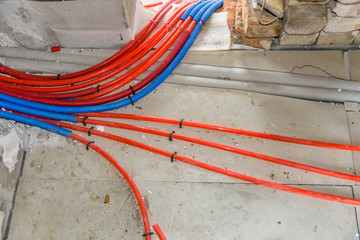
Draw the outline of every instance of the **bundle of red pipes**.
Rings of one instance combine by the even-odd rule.
[[[152,234],[146,208],[140,193],[131,177],[113,157],[92,142],[72,132],[71,130],[92,134],[130,145],[168,157],[173,161],[178,161],[238,179],[281,190],[313,197],[355,205],[360,205],[360,200],[325,194],[288,186],[252,177],[188,158],[174,152],[170,152],[112,134],[85,127],[88,124],[105,126],[131,130],[194,143],[299,169],[338,178],[360,182],[360,177],[277,158],[217,143],[178,134],[116,122],[104,121],[93,119],[98,117],[105,118],[128,119],[140,121],[149,121],[204,129],[298,144],[355,151],[360,151],[359,146],[321,142],[248,131],[181,120],[103,112],[119,108],[138,101],[156,88],[166,78],[182,59],[188,50],[206,21],[215,10],[222,6],[222,1],[195,1],[183,4],[175,12],[155,33],[150,35],[164,15],[172,8],[172,4],[182,2],[172,0],[162,5],[160,10],[136,36],[130,43],[110,58],[90,68],[71,74],[51,76],[42,76],[28,74],[0,65],[0,94],[1,118],[9,119],[40,127],[74,139],[93,149],[111,162],[118,170],[131,187],[138,202],[144,223],[144,238],[150,240]],[[142,81],[132,86],[124,87],[145,71],[163,55],[175,42],[175,45],[164,61]],[[156,223],[153,227],[161,240],[166,238]],[[133,65],[135,66],[130,70],[121,75],[121,73]],[[71,124],[66,122],[80,123],[85,126]],[[156,46],[156,50],[149,52]]]

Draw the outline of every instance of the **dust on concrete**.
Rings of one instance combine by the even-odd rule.
[[[10,173],[14,170],[16,165],[19,160],[19,152],[21,152],[21,141],[15,129],[11,129],[11,130],[8,134],[4,135],[0,138],[0,145],[3,150],[2,159],[2,164],[4,164],[8,169]]]

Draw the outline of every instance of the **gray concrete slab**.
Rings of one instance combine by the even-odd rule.
[[[355,211],[357,218],[356,220],[358,225],[358,229],[359,233],[358,234],[359,240],[360,238],[360,224],[359,220],[360,214],[360,208],[359,206],[355,206]],[[356,185],[358,186],[353,186],[354,197],[358,199],[360,198],[360,186]]]
[[[114,156],[134,178],[148,204],[151,222],[160,224],[169,239],[270,239],[323,239],[356,239],[357,229],[354,207],[272,190],[233,179],[177,162],[171,164],[169,159],[126,145],[83,134]],[[86,151],[83,145],[48,132],[32,127],[29,131],[30,137],[28,150],[11,228],[9,239],[23,239],[28,236],[32,239],[78,239],[127,239],[137,239],[142,230],[135,212],[134,199],[113,167],[93,151]],[[344,106],[248,93],[237,91],[163,84],[154,93],[132,106],[121,109],[116,112],[157,116],[188,120],[322,141],[350,143],[348,116]],[[352,182],[332,178],[276,165],[175,140],[171,142],[166,138],[104,127],[104,131],[120,135],[209,163],[263,179],[288,184],[299,184],[305,188],[352,198]],[[348,173],[354,172],[353,156],[351,152],[296,145],[222,133],[215,133],[187,127],[168,126],[164,124],[121,120],[123,122],[165,130],[214,141],[299,162]],[[108,193],[112,199],[110,205],[103,204],[103,198]]]
[[[352,80],[360,81],[360,71],[358,65],[359,67],[360,61],[360,51],[358,50],[351,50],[353,51],[349,51],[350,63],[351,74]]]
[[[360,107],[359,103],[355,102],[345,102],[345,105],[346,111],[351,112],[358,112],[360,111]]]
[[[75,239],[140,239],[143,232],[142,221],[135,198],[132,195],[131,190],[124,180],[69,180],[22,178],[17,199],[10,232],[8,239]],[[110,202],[105,205],[104,200],[106,195],[110,195]]]
[[[247,239],[251,240],[261,239],[357,239],[357,229],[355,215],[353,206],[347,206],[290,194],[279,191],[274,191],[250,184],[210,184],[204,183],[200,184],[186,183],[148,183],[148,188],[151,192],[149,202],[159,202],[154,206],[150,206],[151,213],[157,212],[158,222],[165,222],[162,226],[163,231],[167,233],[170,239]],[[310,186],[309,189],[331,193],[341,192],[345,195],[351,196],[351,187],[332,187]]]
[[[320,239],[336,240],[341,239],[357,239],[357,226],[354,207],[272,190],[251,184],[245,184],[178,182],[148,182],[139,181],[138,184],[148,207],[151,223],[159,223],[168,239],[212,239],[216,240],[235,239],[263,240],[268,239],[307,239],[311,240]],[[20,192],[18,197],[9,239],[137,239],[141,239],[142,228],[138,210],[133,196],[123,180],[79,180],[22,178]],[[301,186],[309,189],[352,197],[351,186]],[[104,204],[104,198],[107,193],[110,197],[110,204]]]
[[[355,145],[360,145],[360,127],[359,129],[360,123],[360,112],[347,112],[349,125],[349,134],[350,132],[351,143]],[[360,173],[360,152],[353,152],[353,158],[355,171],[356,175],[359,175]]]

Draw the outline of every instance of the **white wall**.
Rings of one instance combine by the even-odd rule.
[[[0,45],[5,46],[23,46],[33,49],[45,49],[49,46],[59,45],[70,48],[118,48],[126,44],[133,36],[134,17],[135,7],[135,0],[86,0],[64,1],[36,1],[14,0],[0,0]]]

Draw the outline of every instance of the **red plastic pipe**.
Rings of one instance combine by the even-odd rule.
[[[205,163],[170,152],[147,145],[142,143],[118,136],[96,130],[91,130],[92,134],[103,137],[139,148],[182,162],[194,166],[211,171],[227,176],[249,182],[275,189],[293,193],[307,196],[326,200],[348,204],[356,205],[360,205],[360,200],[321,193],[289,186],[256,178],[225,169]],[[71,124],[65,123],[61,123],[61,126],[70,129],[87,133],[89,130],[88,128]],[[88,142],[86,139],[86,145]]]
[[[98,98],[90,100],[74,101],[60,100],[54,99],[40,98],[41,94],[38,93],[38,96],[30,96],[22,91],[17,90],[13,89],[7,89],[0,86],[0,92],[5,93],[12,96],[27,100],[43,103],[55,105],[70,106],[76,106],[95,105],[102,104],[117,100],[132,94],[132,90],[130,88],[106,97]],[[162,63],[144,79],[138,83],[133,86],[134,93],[135,92],[146,86],[148,84],[163,71],[166,67],[173,59],[178,53],[190,34],[190,32],[186,30],[175,46]],[[186,27],[192,18],[190,16],[182,25],[180,21],[178,24],[178,31],[182,31],[184,27]],[[95,87],[95,91],[97,91]],[[90,94],[89,92],[86,94]]]
[[[153,228],[157,235],[159,239],[160,240],[166,240],[166,238],[164,234],[158,225],[159,224],[155,224],[154,226],[153,224]]]
[[[172,161],[176,160],[201,168],[225,175],[234,178],[276,189],[289,192],[307,196],[326,200],[348,204],[356,205],[360,205],[360,200],[321,193],[302,189],[272,182],[256,178],[242,174],[215,166],[205,163],[173,153],[147,145],[142,143],[118,136],[93,129],[88,128],[55,120],[49,120],[49,122],[58,126],[77,131],[88,133],[91,131],[91,134],[99,136],[133,146],[167,157],[171,158]],[[77,135],[72,133],[72,136],[78,136],[80,140],[83,144],[89,144],[89,141],[86,140]],[[90,144],[90,148],[91,146],[94,144]],[[36,117],[34,118],[43,119]]]
[[[121,165],[109,154],[101,148],[96,145],[93,143],[91,143],[86,139],[76,134],[72,133],[71,134],[71,138],[85,145],[94,150],[101,155],[111,163],[121,174],[128,183],[132,190],[135,196],[139,206],[141,213],[143,221],[145,232],[145,234],[150,232],[150,227],[148,215],[145,204],[141,195],[135,183],[131,177]],[[145,239],[147,240],[151,240],[151,235],[147,235]]]
[[[171,138],[193,143],[226,151],[249,157],[255,158],[266,161],[294,168],[329,176],[348,180],[353,181],[360,182],[360,176],[357,176],[348,174],[325,169],[312,166],[291,161],[262,154],[249,151],[234,147],[200,139],[173,133],[171,136]],[[86,118],[78,117],[76,122],[110,127],[151,134],[168,138],[171,133],[167,132],[155,129],[114,122],[105,121]]]
[[[162,43],[156,50],[145,59],[144,59],[142,63],[138,65],[122,76],[104,84],[100,86],[100,91],[83,97],[80,97],[79,100],[84,100],[97,98],[105,95],[115,91],[124,86],[143,73],[163,55],[178,38],[182,32],[184,27],[183,24],[187,24],[188,21],[183,22],[181,19],[181,24],[182,24],[181,28],[175,29],[174,30],[167,40]],[[190,25],[187,32],[191,32],[196,23],[194,20]]]
[[[149,43],[144,43],[143,46],[146,46],[147,50],[140,55],[138,55],[133,59],[129,62],[117,69],[111,73],[106,74],[96,79],[92,80],[88,82],[81,83],[73,86],[69,86],[53,88],[36,89],[35,91],[53,92],[56,91],[72,90],[77,89],[91,85],[99,83],[104,80],[120,72],[130,66],[138,60],[156,44],[161,38],[160,36],[154,44],[149,46]],[[168,26],[172,27],[175,23],[181,16],[184,11],[185,11],[189,4],[194,2],[189,2],[191,3],[186,4],[176,12],[170,20],[169,18],[169,22],[163,26],[162,31],[164,35],[167,31]],[[42,81],[27,81],[28,84],[47,85],[52,85],[57,82],[60,86],[60,81],[49,81],[45,83]],[[0,83],[1,84],[11,88],[26,90],[34,91],[34,89],[27,87],[22,86],[10,85],[6,83]],[[121,59],[121,61],[125,62],[133,56],[137,54],[137,52],[133,53],[133,55],[129,55]],[[87,95],[91,92],[95,92],[100,89],[98,87],[94,87],[89,91],[87,91]],[[132,72],[125,74],[125,77],[130,75]],[[12,78],[8,78],[12,81],[17,81]],[[160,50],[156,49],[158,50],[153,53],[156,54]],[[74,79],[71,79],[70,82],[74,82]],[[63,103],[68,104],[68,101]],[[20,95],[27,95],[26,93]],[[148,61],[142,61],[146,63]],[[137,65],[141,67],[141,64]],[[175,41],[176,39],[171,40]],[[138,69],[136,68],[134,71]]]
[[[0,92],[19,98],[36,102],[50,104],[54,105],[69,106],[76,106],[95,105],[102,104],[117,100],[132,94],[132,90],[130,88],[114,94],[105,97],[88,100],[78,101],[74,101],[60,100],[48,98],[43,98],[41,93],[37,93],[33,95],[27,94],[22,91],[14,89],[8,89],[0,86]],[[173,49],[163,62],[143,80],[135,84],[133,87],[135,93],[148,84],[156,77],[161,73],[172,60],[174,58],[185,42],[189,34],[187,34],[179,40],[177,45]],[[62,98],[69,98],[77,95],[73,94],[61,94]],[[81,94],[79,91],[80,97],[83,93],[85,94],[89,94],[92,92],[96,91],[96,87],[95,90],[85,92],[83,90]]]
[[[112,113],[88,113],[84,114],[75,114],[79,116],[99,117],[104,118],[126,119],[139,120],[153,122],[158,122],[168,124],[186,126],[197,128],[205,129],[236,134],[254,137],[272,140],[285,142],[318,147],[329,148],[344,150],[356,151],[360,151],[360,146],[355,145],[332,143],[324,142],[320,141],[308,140],[297,138],[283,136],[271,134],[257,132],[219,126],[201,123],[182,120],[164,118],[147,116],[134,115],[130,114]]]
[[[143,7],[148,8],[150,8],[161,5],[164,3],[161,1],[159,2],[148,4],[143,5]]]

